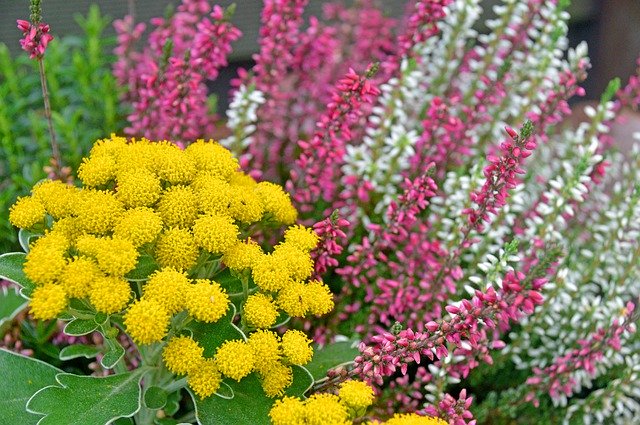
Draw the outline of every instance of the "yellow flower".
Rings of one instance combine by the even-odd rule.
[[[284,232],[284,238],[286,243],[305,251],[310,251],[316,248],[319,241],[319,237],[313,230],[300,225],[292,225]]]
[[[338,394],[341,401],[349,407],[357,411],[361,411],[371,406],[374,400],[374,393],[372,388],[366,382],[350,380],[341,384]]]
[[[78,170],[78,176],[85,186],[90,187],[95,187],[105,185],[115,177],[116,171],[116,161],[112,156],[104,155],[92,156],[89,158],[83,158],[83,161]]]
[[[89,295],[91,303],[95,307],[97,311],[108,314],[117,313],[125,308],[131,296],[131,290],[128,282],[122,278],[109,276],[100,277],[94,281]]]
[[[127,273],[135,268],[139,254],[133,244],[129,241],[116,238],[105,238],[99,240],[96,248],[95,255],[99,266],[105,273],[117,276],[123,276]]]
[[[188,373],[197,366],[203,358],[204,349],[194,340],[191,337],[185,336],[171,338],[163,350],[163,359],[167,369],[176,374],[182,375]]]
[[[272,214],[275,220],[280,223],[287,225],[294,223],[297,217],[297,212],[292,204],[289,196],[279,185],[268,182],[259,182],[255,188],[256,192],[263,204],[265,212]]]
[[[74,217],[69,216],[69,217],[60,218],[54,222],[52,227],[52,231],[64,236],[67,240],[72,242],[82,235],[82,230],[79,225],[77,219]]]
[[[329,313],[334,308],[333,296],[328,286],[317,280],[311,280],[305,287],[303,297],[308,308],[308,313],[319,316]]]
[[[156,143],[153,143],[146,139],[143,138],[127,144],[115,154],[117,161],[117,175],[121,175],[130,172],[134,172],[141,169],[145,169],[152,172],[156,170],[153,163],[154,159],[154,153],[156,149]]]
[[[119,137],[112,133],[109,139],[105,139],[99,140],[95,143],[90,152],[90,156],[93,157],[106,155],[116,158],[120,153],[127,145],[127,139],[123,137]]]
[[[290,277],[296,280],[303,280],[311,276],[313,272],[313,262],[309,253],[298,248],[286,242],[276,246],[274,252],[272,253],[273,257],[277,257],[281,263],[285,264],[287,268]]]
[[[408,414],[395,414],[392,418],[385,422],[386,425],[447,425],[447,422],[439,418],[426,416],[421,416],[414,413]]]
[[[69,297],[79,298],[83,298],[89,295],[93,282],[103,275],[95,262],[88,258],[84,257],[76,257],[67,264],[60,278],[60,281]]]
[[[68,302],[66,294],[62,286],[49,283],[42,286],[36,287],[33,292],[30,304],[31,313],[35,319],[47,320],[56,318],[66,307]]]
[[[230,185],[226,182],[217,177],[208,174],[204,174],[197,177],[194,181],[191,186],[196,194],[199,210],[207,214],[214,214],[229,215],[228,207],[231,201]]]
[[[275,324],[278,314],[277,307],[271,298],[271,297],[261,293],[256,293],[248,297],[243,307],[243,317],[248,325],[257,328],[268,328]]]
[[[310,345],[312,341],[302,332],[297,330],[288,330],[282,337],[281,345],[284,356],[288,359],[290,363],[298,365],[303,365],[309,362],[313,355],[313,350]]]
[[[32,190],[32,194],[41,201],[47,213],[56,219],[67,217],[74,213],[80,191],[75,187],[63,183],[60,181],[46,180],[37,184]]]
[[[195,265],[199,252],[192,235],[187,229],[174,228],[166,230],[159,237],[156,246],[156,258],[161,266],[166,267],[172,267],[179,270],[188,270]]]
[[[185,150],[185,154],[193,160],[197,169],[201,171],[206,171],[227,181],[236,171],[238,167],[238,160],[232,156],[231,152],[212,140],[205,142],[203,139],[196,142],[189,145]]]
[[[219,370],[226,376],[237,381],[239,381],[246,376],[250,374],[253,369],[256,360],[253,351],[245,341],[239,340],[228,340],[221,345],[216,352],[215,359],[218,365]]]
[[[252,333],[249,337],[247,342],[250,348],[253,350],[254,356],[257,360],[254,366],[255,370],[263,374],[267,372],[274,364],[278,363],[281,357],[281,351],[279,338],[275,332],[263,330],[259,330]]]
[[[254,262],[252,270],[252,275],[255,283],[264,291],[277,291],[289,284],[290,280],[289,271],[287,265],[281,258],[270,255],[263,255]]]
[[[346,407],[341,403],[335,394],[321,393],[319,394],[314,394],[307,399],[304,405],[305,420],[307,425],[325,425],[348,424],[349,415]]]
[[[238,186],[242,186],[246,188],[253,188],[258,184],[251,176],[244,173],[240,171],[237,171],[231,175],[229,182],[232,185]]]
[[[186,293],[190,288],[190,283],[185,273],[183,273],[171,268],[166,268],[156,272],[150,276],[148,282],[144,285],[143,294],[143,299],[151,299],[159,303],[171,314],[177,313],[185,308]]]
[[[124,324],[129,335],[137,344],[149,344],[160,341],[167,333],[170,320],[170,315],[161,304],[153,300],[143,299],[135,302],[130,306],[124,316]]]
[[[309,305],[306,296],[306,285],[298,281],[292,281],[278,293],[276,300],[277,305],[289,315],[293,317],[304,317],[307,313],[309,309]]]
[[[43,223],[45,218],[46,212],[44,207],[38,198],[34,197],[21,197],[10,207],[9,219],[11,224],[19,228],[28,229],[39,223]]]
[[[218,369],[216,362],[212,359],[202,359],[194,368],[190,370],[187,378],[187,382],[191,389],[202,399],[210,396],[218,390],[222,379],[220,371]]]
[[[153,242],[162,229],[162,221],[159,215],[149,208],[142,207],[128,210],[127,209],[118,224],[114,227],[114,237],[131,241],[135,247],[139,247],[146,243]]]
[[[289,397],[285,397],[276,401],[270,411],[269,416],[273,425],[305,425],[305,408],[303,402],[297,398]]]
[[[162,195],[156,208],[166,227],[173,227],[190,228],[198,215],[197,199],[191,188],[187,186],[177,186],[169,187]]]
[[[206,215],[197,219],[193,227],[194,239],[199,246],[214,254],[222,254],[236,243],[239,230],[229,217],[218,215]]]
[[[260,199],[254,191],[241,186],[231,186],[230,194],[229,213],[234,219],[242,223],[250,224],[261,220],[264,212],[264,208]]]
[[[262,374],[262,387],[266,395],[272,398],[277,396],[281,396],[284,394],[284,390],[292,384],[293,378],[292,368],[277,361],[265,374]]]
[[[116,199],[114,195],[110,192],[84,189],[80,193],[76,209],[78,222],[81,228],[90,233],[101,234],[105,234],[113,229],[114,226],[120,219],[124,210],[122,203]]]
[[[172,184],[189,184],[194,178],[196,173],[195,162],[192,157],[188,156],[179,148],[175,145],[168,142],[158,142],[153,145],[153,169],[160,178]]]
[[[245,241],[239,241],[237,242],[227,250],[222,258],[223,263],[232,270],[237,271],[241,271],[252,267],[256,260],[260,258],[263,253],[259,245],[254,241],[249,238]]]
[[[188,311],[196,320],[209,323],[214,322],[218,320],[225,315],[229,307],[229,298],[224,289],[216,282],[212,282],[205,279],[197,279],[193,285],[190,285],[186,294],[186,307]]]
[[[130,171],[120,173],[117,178],[116,197],[123,203],[125,207],[130,208],[151,206],[159,199],[161,192],[161,183],[157,176],[150,171],[144,168],[137,168]]]
[[[34,242],[31,246],[24,265],[23,270],[25,274],[30,280],[36,284],[41,285],[55,282],[62,272],[66,264],[65,254],[68,247],[68,240],[64,235],[56,232],[49,232]]]

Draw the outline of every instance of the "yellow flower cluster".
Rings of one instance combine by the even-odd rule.
[[[276,401],[270,411],[269,416],[273,425],[349,425],[363,422],[355,420],[364,416],[367,408],[373,404],[374,398],[373,389],[366,383],[359,381],[346,381],[341,385],[337,395],[328,393],[322,393],[314,394],[304,401],[293,397],[285,397]],[[414,414],[397,414],[384,423],[374,421],[365,423],[371,425],[385,424],[390,425],[447,425],[442,419]]]

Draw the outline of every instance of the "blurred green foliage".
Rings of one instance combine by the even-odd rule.
[[[45,69],[51,100],[53,122],[60,146],[64,165],[70,166],[75,170],[94,141],[112,133],[121,133],[125,123],[123,114],[118,101],[118,88],[111,71],[115,57],[112,53],[116,37],[104,37],[104,31],[111,22],[111,18],[102,16],[98,7],[93,5],[86,17],[78,15],[74,18],[82,30],[82,36],[70,36],[53,39],[44,56]],[[17,232],[8,222],[8,210],[18,196],[27,194],[34,183],[46,177],[43,167],[48,165],[51,154],[47,125],[44,115],[42,94],[36,60],[30,60],[25,51],[12,58],[6,45],[0,43],[0,253],[18,249]],[[55,38],[55,27],[51,30]]]

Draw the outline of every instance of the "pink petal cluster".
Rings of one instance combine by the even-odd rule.
[[[37,23],[33,23],[23,20],[17,20],[17,26],[23,34],[23,38],[19,42],[23,50],[29,53],[30,59],[42,58],[49,43],[53,40],[53,36],[49,33],[50,29],[49,25],[41,22]]]
[[[320,239],[317,247],[310,253],[314,262],[314,273],[313,278],[318,279],[330,269],[336,267],[339,263],[337,257],[343,252],[343,246],[339,242],[345,243],[347,237],[345,233],[342,229],[350,226],[350,224],[346,219],[339,217],[337,210],[329,217],[313,225],[313,229]]]
[[[430,405],[425,409],[425,413],[429,415],[444,418],[452,425],[475,425],[476,421],[469,409],[473,401],[473,397],[467,397],[466,389],[462,389],[457,399],[449,394],[445,394],[443,398],[435,405]]]

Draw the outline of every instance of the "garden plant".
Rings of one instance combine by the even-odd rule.
[[[570,100],[581,97],[590,64],[585,43],[568,48],[566,0],[502,0],[487,16],[478,0],[409,0],[403,18],[388,18],[374,0],[326,4],[322,16],[304,18],[308,0],[264,0],[258,49],[251,70],[240,70],[232,84],[228,111],[217,111],[210,91],[241,33],[233,23],[234,6],[225,9],[205,0],[185,0],[148,24],[129,16],[113,21],[118,40],[113,43],[101,35],[110,20],[94,8],[80,21],[84,36],[59,40],[42,18],[41,0],[31,0],[30,20],[19,20],[23,57],[13,58],[0,46],[0,96],[0,137],[3,189],[0,201],[4,250],[0,257],[1,297],[0,404],[6,424],[277,424],[631,424],[640,414],[640,339],[636,331],[640,308],[640,144],[626,150],[610,133],[626,111],[636,112],[640,103],[640,70],[624,84],[615,78],[577,124]]]

